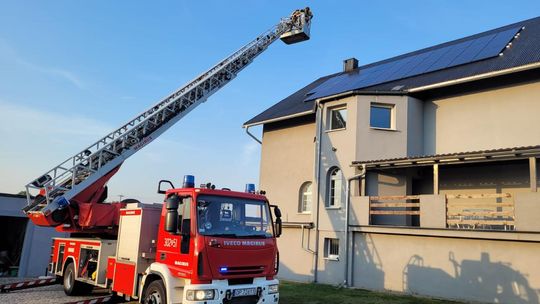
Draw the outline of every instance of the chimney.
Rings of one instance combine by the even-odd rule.
[[[357,59],[353,57],[354,58],[350,58],[343,61],[343,68],[344,72],[350,72],[358,68],[358,61]]]

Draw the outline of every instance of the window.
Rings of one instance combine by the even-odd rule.
[[[180,232],[184,229],[189,229],[191,216],[190,212],[191,204],[191,197],[183,197],[180,204],[179,203],[178,212],[178,222],[180,226]]]
[[[270,218],[270,212],[268,204],[264,201],[237,198],[205,195],[199,195],[197,199],[197,225],[199,234],[209,236],[225,236],[235,238],[247,238],[254,237],[263,238],[273,236],[272,225]]]
[[[370,110],[370,126],[374,128],[393,129],[394,125],[393,119],[394,105],[382,104],[372,103]]]
[[[338,260],[339,258],[339,239],[331,238],[325,238],[324,241],[324,258],[330,259],[333,260]]]
[[[330,109],[329,114],[329,130],[343,129],[346,128],[347,114],[347,109],[342,107],[343,108],[336,108]]]
[[[344,194],[343,183],[343,177],[340,169],[336,167],[329,170],[328,179],[328,191],[327,202],[326,207],[332,208],[333,207],[338,207],[342,204]]]
[[[302,213],[309,213],[311,212],[312,204],[312,183],[310,182],[306,182],[304,183],[303,183],[300,189],[299,208],[299,212]]]

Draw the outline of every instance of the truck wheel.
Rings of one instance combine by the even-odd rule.
[[[73,263],[69,263],[66,268],[63,275],[63,288],[66,295],[71,296],[87,294],[91,292],[93,288],[93,286],[89,284],[83,283],[75,280],[75,272]]]
[[[167,303],[165,288],[162,281],[160,280],[155,280],[150,283],[145,290],[142,303],[147,304],[163,304]]]

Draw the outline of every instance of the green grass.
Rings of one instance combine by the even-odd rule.
[[[388,293],[374,292],[368,290],[341,288],[329,285],[319,284],[307,284],[282,281],[280,283],[280,304],[323,304],[327,303],[344,304],[352,304],[354,303],[369,304],[457,304],[458,302],[447,301],[392,294]]]

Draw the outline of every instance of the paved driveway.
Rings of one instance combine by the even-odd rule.
[[[0,293],[0,303],[13,303],[36,304],[68,303],[77,301],[90,299],[102,296],[105,296],[109,294],[108,290],[96,289],[88,296],[69,297],[64,294],[62,286],[58,284],[54,285],[9,292],[7,293]],[[21,279],[5,278],[0,278],[0,284],[3,284],[22,281]],[[133,304],[137,302],[129,302]]]

